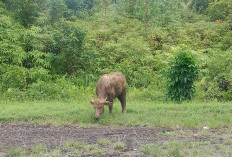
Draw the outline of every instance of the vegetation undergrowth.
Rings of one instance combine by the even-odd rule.
[[[180,104],[166,103],[157,103],[150,101],[131,101],[133,100],[127,102],[127,114],[121,114],[121,106],[118,100],[114,105],[112,114],[110,115],[107,107],[105,107],[105,113],[101,116],[99,121],[94,121],[94,110],[91,104],[87,101],[78,101],[64,102],[60,101],[38,102],[2,102],[0,106],[0,123],[17,123],[15,122],[30,123],[45,125],[50,124],[58,126],[63,125],[92,126],[146,126],[169,127],[177,128],[181,127],[190,128],[201,128],[206,126],[212,128],[232,127],[232,104],[229,102],[225,103],[215,102],[206,103],[198,102],[185,102]]]

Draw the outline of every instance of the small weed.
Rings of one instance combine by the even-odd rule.
[[[221,134],[225,133],[225,129],[222,128],[218,130],[217,133],[217,134],[221,135]]]
[[[114,149],[118,150],[123,149],[124,149],[125,145],[125,144],[121,142],[118,142],[114,144]]]
[[[179,143],[174,143],[170,146],[172,147],[168,150],[168,156],[179,157],[183,156],[181,154],[181,150],[180,152],[181,148],[181,147]]]
[[[111,141],[107,139],[98,139],[97,142],[97,144],[102,145],[104,146],[112,144],[111,143]]]
[[[188,136],[192,136],[192,131],[184,130],[180,130],[175,132],[179,135]]]
[[[63,144],[64,149],[69,149],[73,147],[74,142],[72,141],[68,141]]]
[[[60,157],[61,156],[60,153],[60,149],[57,148],[55,149],[47,155],[50,157]]]
[[[161,153],[162,150],[161,149],[159,145],[155,144],[149,144],[144,146],[139,150],[142,152],[147,155],[151,155],[153,157],[158,157],[162,156]]]
[[[178,151],[181,147],[181,143],[177,141],[170,141],[172,142],[168,142],[163,144],[163,148],[164,148],[166,149],[170,151],[168,152],[172,154],[172,152],[175,153],[179,152]]]
[[[81,147],[86,144],[84,142],[74,141],[66,141],[63,145],[64,149],[69,149],[75,147]]]
[[[32,153],[36,154],[40,154],[46,151],[47,151],[47,146],[42,144],[37,144],[39,145],[34,146],[31,148],[32,152]]]
[[[224,144],[227,145],[232,145],[232,139],[230,138],[228,138],[224,140]]]
[[[3,145],[0,143],[0,151],[4,149]]]
[[[103,153],[107,151],[104,149],[97,148],[99,149],[95,149],[91,151],[92,153],[97,154]]]
[[[203,130],[198,134],[201,136],[208,136],[212,133],[211,132],[207,130]]]
[[[210,141],[205,141],[203,142],[202,142],[197,143],[201,146],[206,146],[210,145]]]
[[[80,155],[82,152],[80,150],[76,149],[71,151],[71,155]]]
[[[177,133],[173,131],[167,131],[163,132],[158,132],[157,134],[161,136],[173,136],[177,135]]]
[[[224,148],[222,144],[217,144],[216,147],[218,149],[223,149]]]
[[[99,146],[95,145],[91,145],[85,144],[85,146],[84,144],[82,148],[87,152],[90,152],[94,150],[99,149]]]
[[[82,153],[88,153],[92,152],[90,153],[100,152],[102,151],[98,145],[91,145],[84,142],[82,142],[76,141],[78,142],[72,141],[68,141],[63,144],[64,149],[67,149],[65,150],[73,149],[72,151],[71,152],[72,155],[76,155]],[[76,148],[78,149],[74,149],[72,148]]]
[[[13,148],[8,151],[8,156],[11,157],[15,157],[22,156],[24,153],[24,149],[23,149],[19,147],[15,148]]]

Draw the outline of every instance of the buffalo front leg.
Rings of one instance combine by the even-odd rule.
[[[111,105],[110,107],[109,105],[109,109],[110,115],[112,113],[113,105]]]
[[[111,106],[110,104],[109,107],[109,111],[111,115],[113,107],[113,97],[111,96],[109,96],[107,100],[107,101],[112,102]]]

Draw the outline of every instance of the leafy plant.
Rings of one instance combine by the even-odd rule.
[[[177,49],[176,55],[173,61],[170,62],[170,67],[167,71],[167,96],[171,98],[171,100],[180,102],[186,100],[191,100],[194,96],[195,90],[194,85],[194,81],[196,80],[198,73],[198,69],[195,56],[194,51],[188,50],[186,47],[182,46],[181,47]]]

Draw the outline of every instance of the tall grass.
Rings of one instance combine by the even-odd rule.
[[[110,116],[107,106],[105,109],[105,113],[101,117],[99,121],[94,121],[94,109],[88,101],[64,102],[55,101],[53,102],[19,102],[1,103],[0,108],[0,123],[17,122],[26,122],[45,125],[47,124],[58,125],[56,126],[63,125],[75,124],[79,126],[98,126],[102,125],[117,126],[142,126],[146,125],[148,126],[171,127],[183,127],[200,128],[204,126],[207,126],[211,128],[230,127],[232,126],[232,102],[225,103],[211,102],[207,103],[197,102],[176,104],[170,103],[157,103],[150,101],[132,101],[132,100],[127,103],[127,114],[121,114],[121,105],[118,100],[114,103],[113,112]]]

